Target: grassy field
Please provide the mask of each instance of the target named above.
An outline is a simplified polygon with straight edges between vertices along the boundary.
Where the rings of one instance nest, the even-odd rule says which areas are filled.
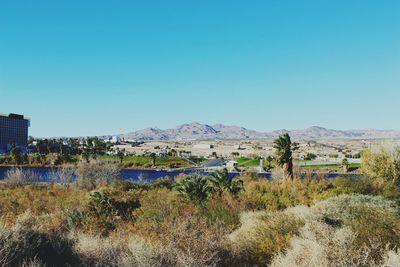
[[[155,161],[155,167],[183,167],[190,166],[190,163],[184,159],[176,157],[171,157],[165,158],[161,157],[157,157]],[[135,167],[133,166],[142,167],[151,167],[152,165],[152,160],[150,157],[142,156],[125,156],[122,162],[125,166],[130,167]],[[116,162],[120,162],[120,161],[119,157],[115,156],[100,156],[100,159],[107,161]]]
[[[307,169],[314,169],[319,170],[323,169],[327,170],[338,171],[342,170],[342,168],[341,164],[314,164],[316,165],[311,164],[307,165],[307,163],[303,161],[302,162],[298,162],[298,166],[300,166],[300,168]],[[359,163],[350,163],[349,165],[349,169],[352,170],[357,170],[362,165]]]
[[[254,167],[259,166],[259,160],[257,159],[241,157],[241,158],[236,159],[236,162],[237,160],[239,166],[250,167]]]
[[[312,164],[312,161],[296,161],[293,163],[303,169],[328,170],[326,171],[340,171],[343,169],[342,168],[341,164],[335,164],[337,163],[329,164]],[[241,157],[235,160],[237,161],[239,166],[244,167],[255,167],[259,166],[259,159]],[[349,166],[350,171],[352,171],[356,170],[360,167],[361,163],[353,163],[349,164]],[[264,160],[263,165],[265,167],[266,167],[268,163]],[[276,164],[272,163],[271,163],[272,168]]]

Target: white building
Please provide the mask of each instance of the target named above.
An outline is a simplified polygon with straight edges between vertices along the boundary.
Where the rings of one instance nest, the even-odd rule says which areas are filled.
[[[201,143],[200,144],[196,144],[192,147],[199,149],[211,149],[215,147],[211,144],[207,144]]]
[[[226,167],[231,168],[236,168],[238,166],[238,162],[237,162],[233,160],[228,160],[230,161],[226,162]]]
[[[114,143],[114,144],[119,142],[120,140],[119,136],[112,136],[110,140],[110,143]]]

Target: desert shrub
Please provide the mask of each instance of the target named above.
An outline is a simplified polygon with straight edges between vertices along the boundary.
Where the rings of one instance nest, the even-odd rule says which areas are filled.
[[[286,176],[285,178],[284,169],[282,167],[276,166],[276,167],[272,169],[271,174],[272,179],[276,181],[282,181],[288,178]]]
[[[162,188],[166,188],[170,190],[172,190],[174,183],[170,177],[168,176],[167,176],[163,178],[159,178],[153,181],[148,181],[136,182],[124,180],[117,181],[113,186],[123,191],[135,190],[146,191],[153,189]]]
[[[390,249],[398,249],[400,246],[400,218],[398,209],[395,202],[387,200],[380,196],[352,195],[342,195],[337,197],[331,198],[315,205],[314,210],[321,215],[326,222],[337,227],[347,227],[353,231],[356,236],[353,245],[357,247],[368,247],[370,250],[371,258],[377,261],[381,260],[383,255],[382,252],[387,247]]]
[[[224,247],[223,243],[224,237],[227,232],[221,225],[215,224],[210,224],[207,218],[202,215],[197,206],[191,203],[183,202],[177,195],[175,191],[170,191],[166,189],[158,189],[146,192],[140,199],[141,207],[134,212],[137,217],[135,225],[135,234],[143,238],[147,245],[149,241],[153,248],[163,248],[170,257],[167,261],[174,264],[168,266],[214,266],[224,258]],[[162,257],[158,253],[155,257]]]
[[[134,211],[136,232],[150,239],[157,239],[162,231],[162,226],[166,221],[175,219],[181,216],[185,212],[191,211],[195,212],[196,208],[189,203],[185,203],[180,200],[176,192],[165,189],[154,189],[144,192],[139,199],[140,207]]]
[[[241,204],[238,199],[227,193],[223,194],[223,195],[215,197],[211,199],[203,206],[202,206],[200,210],[202,215],[205,216],[210,224],[218,224],[222,226],[227,229],[232,229],[238,226],[240,222],[240,213],[243,209]]]
[[[334,190],[333,190],[337,195],[342,194],[368,194],[373,192],[374,190],[373,185],[370,180],[363,177],[362,178],[358,177],[349,177],[339,176],[332,181],[333,187],[334,185]]]
[[[23,261],[21,265],[21,267],[45,267],[47,266],[35,257],[34,259],[26,260]]]
[[[209,225],[207,220],[195,214],[189,212],[183,214],[179,217],[172,220],[167,220],[161,227],[162,231],[158,245],[168,249],[168,253],[173,257],[174,266],[182,267],[187,266],[199,267],[204,266],[210,267],[217,266],[224,258],[226,253],[223,241],[226,233],[223,228],[216,226]]]
[[[276,267],[281,266],[333,266],[381,266],[383,260],[388,260],[390,255],[392,260],[396,260],[394,251],[398,248],[400,231],[397,205],[392,201],[388,201],[379,196],[349,195],[341,195],[321,202],[310,208],[304,207],[297,207],[285,210],[306,222],[304,227],[300,231],[299,235],[293,237],[289,248],[275,257],[271,265]],[[390,253],[386,251],[392,249]]]
[[[315,220],[312,220],[307,222],[298,235],[293,237],[290,243],[290,247],[283,253],[281,253],[274,258],[271,264],[272,267],[284,267],[289,266],[298,267],[321,266],[333,267],[340,266],[377,266],[374,258],[372,258],[368,247],[362,246],[353,246],[356,236],[349,228],[335,228],[323,222]]]
[[[292,236],[298,234],[299,229],[303,226],[303,221],[288,213],[278,212],[266,212],[261,211],[257,212],[247,212],[242,214],[241,219],[241,226],[229,235],[229,246],[233,259],[232,265],[239,266],[264,266],[268,264],[274,255],[288,247]]]
[[[49,173],[48,176],[48,178],[49,182],[53,183],[64,184],[70,184],[74,181],[75,177],[75,169],[73,168],[52,168]]]
[[[382,179],[386,181],[394,181],[397,185],[400,181],[400,149],[388,150],[381,149],[375,151],[371,150],[367,150],[363,151],[361,158],[362,159],[361,172],[366,176],[375,179]]]
[[[6,228],[4,225],[0,225],[0,266],[18,266],[32,262],[39,262],[51,266],[60,266],[75,265],[79,263],[78,259],[72,248],[74,242],[60,234],[51,234],[41,231],[35,219],[31,214],[27,212],[19,217],[14,227],[10,229]]]
[[[246,208],[254,210],[272,210],[270,211],[281,210],[298,205],[310,205],[322,199],[327,198],[331,195],[327,194],[333,187],[330,181],[324,179],[318,180],[302,180],[298,179],[290,180],[269,181],[265,179],[255,179],[251,180],[245,180],[245,190],[240,194],[240,198]]]
[[[400,266],[400,255],[399,251],[396,251],[390,250],[388,251],[387,251],[385,256],[384,263],[383,262],[382,266],[389,266],[387,267],[394,266]]]
[[[81,188],[91,190],[95,189],[97,186],[105,184],[110,184],[114,183],[120,179],[120,168],[115,164],[97,162],[95,163],[82,163],[78,165],[77,171],[77,175],[76,184],[78,188]]]
[[[120,266],[119,262],[122,251],[122,244],[118,240],[116,241],[110,238],[103,238],[96,236],[90,236],[80,233],[75,236],[76,242],[74,248],[75,251],[79,256],[83,266]]]
[[[151,244],[145,241],[138,237],[132,236],[129,241],[127,247],[127,251],[123,253],[121,257],[119,262],[120,266],[127,267],[161,267],[176,266],[176,263],[174,259],[174,255],[171,254],[168,248]]]
[[[63,216],[67,217],[67,214],[72,210],[86,206],[88,201],[87,192],[70,187],[66,187],[57,185],[50,186],[46,185],[39,186],[35,184],[22,187],[12,188],[7,188],[0,191],[0,212],[3,222],[9,225],[14,224],[18,216],[28,210],[30,210],[33,215],[44,220],[47,220],[46,225],[49,229],[53,228],[58,229],[66,227],[64,224]]]
[[[39,176],[35,173],[32,171],[28,170],[24,170],[20,168],[12,168],[8,170],[7,171],[4,179],[2,182],[3,187],[7,187],[12,188],[18,187],[26,185],[31,184],[38,181],[39,180]]]
[[[342,194],[353,194],[376,195],[381,195],[386,198],[392,200],[397,200],[400,198],[400,194],[399,187],[392,181],[387,181],[380,179],[374,179],[367,177],[338,177],[332,181],[334,187],[332,190],[331,195],[334,196]]]
[[[112,230],[116,229],[118,222],[122,222],[133,219],[133,211],[140,206],[136,198],[130,199],[116,199],[106,192],[101,192],[95,191],[89,193],[89,202],[86,211],[84,219],[82,223],[85,229],[94,232],[101,232],[102,236],[107,236]]]
[[[150,188],[165,188],[171,190],[173,188],[174,184],[173,180],[168,176],[167,176],[163,178],[159,178],[155,180],[151,183],[152,187]]]
[[[342,195],[330,198],[326,200],[320,202],[316,204],[313,208],[314,210],[323,216],[333,221],[348,223],[360,218],[359,216],[365,215],[369,211],[366,211],[363,213],[365,209],[376,210],[381,210],[394,215],[398,213],[398,208],[395,202],[387,200],[380,196],[360,195]]]

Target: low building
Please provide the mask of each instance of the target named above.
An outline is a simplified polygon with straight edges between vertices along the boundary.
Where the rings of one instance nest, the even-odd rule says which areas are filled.
[[[179,151],[178,153],[179,157],[186,158],[190,158],[191,156],[191,151]]]
[[[211,144],[199,143],[201,144],[196,144],[192,147],[199,149],[211,149],[215,147]]]
[[[238,166],[238,162],[233,160],[230,160],[226,162],[226,167],[231,168],[236,168]]]

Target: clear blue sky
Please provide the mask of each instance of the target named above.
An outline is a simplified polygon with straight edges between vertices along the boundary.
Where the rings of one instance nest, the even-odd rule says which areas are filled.
[[[242,1],[228,0],[158,1],[46,0],[25,1],[15,0],[0,0],[0,113],[21,113],[32,117],[31,136],[48,136],[95,135],[118,133],[121,127],[126,132],[152,126],[166,128],[187,122],[234,124],[261,131],[300,128],[316,125],[339,129],[368,128],[399,129],[400,105],[400,0],[287,1],[283,0]]]

